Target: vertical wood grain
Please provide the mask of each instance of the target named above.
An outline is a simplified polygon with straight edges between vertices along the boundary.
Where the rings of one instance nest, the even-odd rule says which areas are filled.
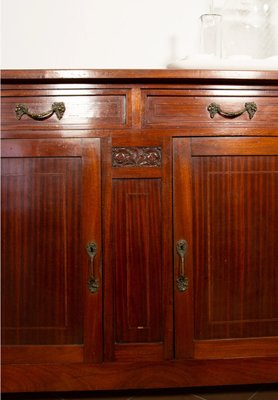
[[[82,239],[79,248],[82,253],[83,267],[83,291],[85,299],[84,324],[84,360],[87,362],[101,362],[103,355],[103,341],[102,318],[103,314],[102,305],[103,282],[102,277],[102,247],[101,224],[101,166],[100,139],[82,139],[82,159],[83,163],[82,190],[83,207],[82,212]],[[97,247],[97,253],[94,259],[94,268],[95,278],[99,283],[99,290],[95,293],[90,293],[88,289],[88,281],[90,274],[89,267],[90,263],[89,258],[86,252],[86,247],[89,242],[94,242]]]
[[[194,277],[192,269],[193,255],[192,220],[192,186],[191,143],[190,139],[183,138],[173,139],[173,177],[174,203],[173,207],[174,221],[174,241],[173,245],[174,259],[174,273],[175,317],[175,358],[188,358],[193,357],[193,302],[192,300],[194,288]],[[185,259],[185,275],[188,279],[189,285],[188,289],[184,292],[179,292],[176,285],[176,281],[180,272],[180,258],[176,251],[176,242],[182,239],[186,240],[188,244],[188,253]]]
[[[29,158],[3,158],[2,163],[2,212],[3,230],[2,240],[3,314],[3,344],[48,344],[83,343],[82,325],[83,311],[77,302],[82,296],[81,277],[78,266],[77,246],[79,241],[80,221],[76,216],[80,215],[80,178],[81,166],[79,158]]]
[[[100,223],[101,219],[100,198],[100,139],[49,139],[21,141],[8,140],[3,142],[2,177],[2,274],[3,344],[11,345],[5,349],[5,359],[21,361],[20,350],[27,356],[26,361],[31,362],[38,359],[51,360],[59,353],[58,359],[76,360],[82,358],[84,344],[84,360],[100,361],[102,357],[102,319],[101,238]],[[87,283],[88,279],[88,257],[86,253],[86,243],[91,240],[97,242],[98,252],[95,262],[95,270],[100,283],[100,291],[94,295],[88,295]],[[78,345],[75,352],[70,345]],[[17,352],[13,346],[17,344]]]
[[[172,217],[171,206],[172,202],[171,189],[171,142],[170,138],[156,139],[152,138],[143,140],[137,136],[133,136],[129,140],[120,137],[113,140],[113,146],[118,147],[124,144],[132,146],[158,146],[162,148],[162,168],[145,168],[141,167],[131,168],[111,168],[112,153],[109,141],[105,141],[103,152],[103,185],[104,205],[103,212],[105,222],[104,229],[105,247],[109,249],[104,256],[105,289],[104,298],[105,311],[104,320],[104,328],[105,342],[104,349],[105,359],[122,361],[139,360],[157,360],[173,358],[173,310],[172,287]]]
[[[277,267],[278,251],[278,156],[249,156],[219,157],[195,157],[193,161],[194,179],[194,193],[195,205],[194,212],[196,280],[195,313],[195,337],[199,339],[274,336],[278,334],[278,305],[277,301],[278,283]]]
[[[156,342],[162,340],[161,268],[161,188],[161,181],[157,179],[126,179],[124,180],[114,180],[113,189],[114,193],[113,204],[113,252],[116,256],[113,261],[115,270],[116,339],[117,342]]]

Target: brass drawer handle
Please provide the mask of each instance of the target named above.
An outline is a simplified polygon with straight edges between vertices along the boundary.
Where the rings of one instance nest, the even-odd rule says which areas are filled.
[[[189,283],[188,279],[185,275],[185,259],[187,255],[188,251],[188,244],[186,240],[183,239],[178,241],[177,240],[176,249],[177,252],[180,257],[180,270],[179,275],[176,281],[177,288],[180,292],[184,292],[188,289]]]
[[[222,116],[226,118],[235,118],[241,115],[245,112],[247,112],[249,116],[249,119],[252,119],[257,110],[257,106],[256,103],[252,102],[247,102],[249,103],[245,103],[244,108],[241,110],[237,112],[226,112],[221,109],[221,106],[215,103],[211,103],[208,107],[207,109],[209,112],[211,118],[215,118],[214,117],[217,113]]]
[[[26,115],[35,120],[37,120],[41,121],[49,118],[55,113],[57,117],[60,120],[63,116],[66,109],[65,106],[66,105],[62,102],[54,102],[52,105],[51,110],[45,112],[40,114],[31,113],[26,105],[22,104],[17,104],[15,108],[16,117],[19,121],[22,117],[22,116],[26,114]]]
[[[99,287],[99,281],[95,278],[94,267],[94,259],[97,253],[97,247],[96,243],[92,242],[89,242],[86,247],[86,250],[89,257],[89,274],[88,285],[88,289],[90,293],[95,293],[98,291]]]

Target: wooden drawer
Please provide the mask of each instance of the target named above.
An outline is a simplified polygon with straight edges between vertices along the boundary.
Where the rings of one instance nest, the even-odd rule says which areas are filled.
[[[214,127],[220,124],[232,126],[256,127],[268,125],[268,127],[278,127],[278,92],[273,90],[269,91],[241,90],[216,90],[212,91],[204,90],[145,90],[143,93],[143,126],[150,127],[177,128],[187,126],[192,128],[200,125]],[[256,110],[254,115],[249,115],[245,107],[245,103],[255,103]],[[217,104],[220,113],[210,114],[208,107],[215,108]],[[240,111],[245,111],[241,114],[240,115]]]
[[[129,101],[130,91],[126,89],[112,90],[97,89],[57,90],[25,90],[5,90],[2,95],[2,128],[7,130],[12,129],[52,130],[61,129],[85,128],[89,129],[100,128],[108,128],[110,129],[127,127],[131,125],[131,113],[129,109],[132,103]],[[64,113],[53,111],[58,104],[59,109],[64,108]],[[30,113],[29,117],[26,112]]]

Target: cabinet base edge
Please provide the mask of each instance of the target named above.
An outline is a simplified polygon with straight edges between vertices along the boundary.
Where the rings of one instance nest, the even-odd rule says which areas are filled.
[[[173,388],[207,386],[238,385],[245,384],[278,383],[278,357],[271,357],[267,358],[245,358],[218,360],[186,360],[155,362],[127,363],[77,364],[33,364],[3,365],[2,370],[2,392],[36,392],[59,391],[76,391],[138,389]]]

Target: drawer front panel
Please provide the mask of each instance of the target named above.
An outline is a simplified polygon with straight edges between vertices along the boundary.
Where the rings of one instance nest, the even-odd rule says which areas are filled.
[[[194,126],[198,125],[214,127],[220,124],[235,126],[243,125],[247,127],[253,127],[268,124],[268,126],[278,126],[278,97],[275,97],[273,91],[266,95],[258,97],[258,93],[251,95],[245,91],[243,96],[237,91],[223,91],[218,95],[212,94],[200,95],[191,91],[165,91],[156,91],[146,91],[143,95],[143,126],[149,127],[153,126],[167,128],[177,128],[185,126]],[[248,112],[248,103],[252,104],[251,116]],[[211,105],[212,114],[207,110]]]
[[[65,90],[62,95],[51,92],[51,94],[42,93],[42,95],[33,95],[31,91],[26,96],[26,90],[23,95],[13,91],[11,96],[2,97],[2,124],[4,129],[54,129],[63,129],[80,127],[101,128],[122,128],[130,125],[130,114],[128,111],[129,103],[129,90],[108,91],[110,92],[102,91],[90,91],[83,94],[81,90],[76,94],[67,95]],[[63,114],[59,115],[55,112],[51,112],[57,103],[63,104],[65,109]],[[16,109],[19,110],[17,114]]]

